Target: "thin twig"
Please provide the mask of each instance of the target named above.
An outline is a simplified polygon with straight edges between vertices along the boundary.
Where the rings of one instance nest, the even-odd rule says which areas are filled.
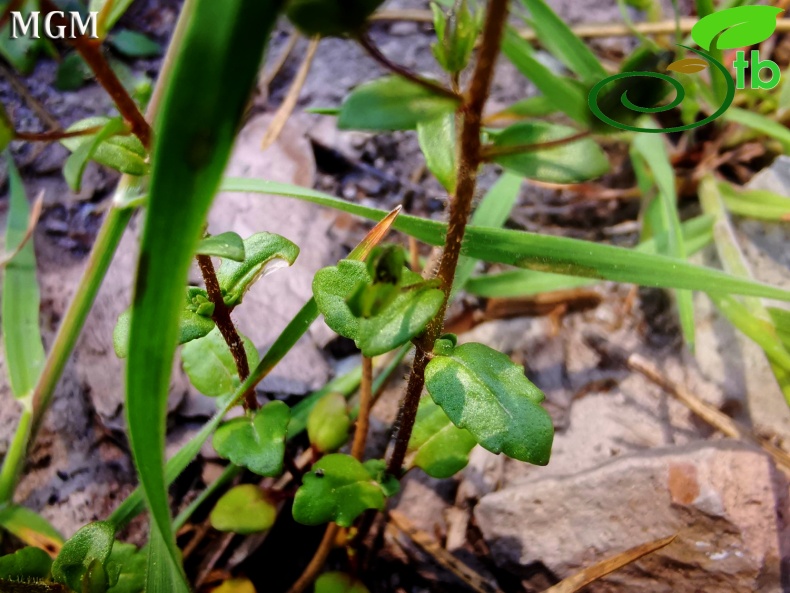
[[[488,161],[497,157],[532,152],[554,148],[575,142],[590,136],[590,131],[583,131],[566,137],[539,143],[505,146],[489,145],[482,148],[483,160]]]
[[[84,129],[70,131],[52,130],[45,132],[34,132],[14,131],[14,139],[33,142],[51,142],[69,138],[84,136],[94,134],[101,130],[101,126],[95,126]]]
[[[762,448],[785,474],[790,475],[790,454],[760,436],[687,390],[684,386],[677,384],[661,373],[659,369],[642,356],[626,352],[610,343],[601,336],[591,333],[584,336],[585,341],[596,350],[612,360],[640,373],[663,389],[689,408],[693,413],[723,434],[731,438],[746,440]]]
[[[83,59],[91,69],[97,80],[108,93],[125,120],[129,122],[132,131],[140,140],[145,147],[149,148],[151,144],[152,134],[151,128],[137,105],[118,78],[103,55],[100,40],[91,39],[85,36],[78,36],[69,40]],[[61,10],[50,0],[41,0],[40,7],[43,18],[51,13],[55,13],[53,21],[56,26],[68,26],[67,18]]]
[[[320,39],[319,37],[314,37],[310,41],[304,58],[288,92],[282,103],[276,112],[262,139],[261,150],[265,150],[275,142],[279,136],[287,121],[296,106],[299,96],[309,73]]]
[[[230,316],[230,311],[225,303],[210,256],[197,254],[196,258],[204,279],[209,299],[214,305],[214,310],[212,318],[228,346],[233,356],[241,382],[245,381],[250,374],[248,361],[243,341],[239,335]],[[246,410],[255,410],[259,407],[253,388],[245,393],[244,406]]]
[[[583,38],[597,38],[630,36],[635,32],[646,35],[662,35],[673,34],[676,30],[677,22],[673,19],[663,21],[635,23],[632,29],[621,23],[608,24],[604,23],[590,23],[582,24],[571,27],[571,31],[577,36]],[[371,16],[370,21],[409,21],[425,23],[433,23],[432,11],[419,9],[406,9],[404,10],[379,10]],[[690,33],[694,25],[698,22],[698,18],[686,17],[679,20],[679,31],[684,34]],[[778,18],[775,33],[790,32],[790,20]],[[534,30],[523,29],[518,31],[521,37],[528,41],[537,41],[537,36]]]
[[[424,334],[416,340],[417,351],[399,416],[394,448],[387,467],[389,473],[399,475],[404,461],[424,383],[424,374],[434,342],[441,334],[449,295],[451,291],[466,226],[470,213],[476,187],[477,171],[482,161],[480,135],[483,109],[487,100],[508,12],[508,0],[491,0],[488,4],[481,44],[465,103],[461,111],[463,115],[463,125],[461,131],[456,195],[450,202],[449,220],[444,250],[437,274],[445,295],[444,303]]]
[[[259,84],[259,90],[268,89],[274,79],[282,69],[301,36],[297,31],[292,31],[283,50],[278,55],[276,60],[263,76]]]
[[[302,574],[299,578],[288,591],[288,593],[300,593],[306,589],[314,582],[324,565],[329,554],[333,548],[340,528],[335,522],[328,524],[321,542],[315,554]]]
[[[358,460],[362,460],[365,448],[369,424],[369,418],[373,399],[372,388],[372,375],[373,369],[372,358],[363,355],[362,362],[362,375],[360,389],[359,411],[351,451],[351,455]]]
[[[386,69],[415,83],[431,91],[431,92],[445,96],[455,100],[460,100],[459,95],[447,88],[435,82],[420,76],[400,65],[393,62],[382,53],[367,34],[362,34],[357,39],[360,44],[374,60]]]

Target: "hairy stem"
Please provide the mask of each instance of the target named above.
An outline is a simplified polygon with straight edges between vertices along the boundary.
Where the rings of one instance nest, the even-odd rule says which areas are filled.
[[[444,303],[424,334],[416,340],[417,350],[399,416],[394,448],[388,463],[388,471],[397,476],[401,470],[416,417],[417,410],[424,383],[424,374],[435,340],[441,335],[447,304],[452,287],[466,226],[471,210],[477,179],[477,171],[482,161],[480,134],[483,109],[487,100],[508,12],[508,0],[491,0],[488,4],[485,24],[476,64],[462,110],[463,120],[460,136],[460,152],[458,165],[456,194],[450,203],[448,227],[444,248],[437,274],[445,295]]]
[[[231,318],[229,309],[225,303],[223,297],[212,261],[210,256],[197,254],[196,258],[205,283],[209,299],[214,305],[214,311],[212,317],[229,348],[234,359],[241,383],[249,377],[250,372],[246,352],[242,341]],[[244,409],[249,410],[256,410],[259,406],[253,389],[249,389],[244,396]]]
[[[393,62],[382,53],[367,34],[363,33],[357,39],[360,44],[373,59],[386,69],[400,76],[433,92],[456,100],[460,99],[459,95],[451,90],[437,83],[422,77],[402,66]]]
[[[131,125],[131,130],[140,140],[145,147],[149,148],[151,144],[152,134],[150,126],[134,101],[116,75],[103,55],[101,47],[101,39],[91,39],[85,36],[79,36],[69,40],[90,68],[100,84],[108,93],[123,117]],[[58,13],[52,19],[55,25],[68,26],[67,17],[51,0],[41,0],[40,5],[42,16],[46,16],[50,13]]]

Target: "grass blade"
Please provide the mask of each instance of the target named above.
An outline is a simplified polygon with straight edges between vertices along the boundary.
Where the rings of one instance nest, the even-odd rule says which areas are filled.
[[[751,190],[735,188],[730,182],[723,181],[718,184],[719,193],[725,205],[730,212],[737,215],[771,221],[790,221],[790,198],[768,190]]]
[[[40,297],[36,273],[36,262],[33,243],[28,241],[6,265],[3,279],[2,302],[2,329],[7,368],[12,392],[17,399],[29,398],[43,367],[45,354],[39,326],[39,313]],[[26,240],[29,224],[29,209],[23,183],[10,155],[7,159],[10,190],[10,201],[4,250],[11,254]]]
[[[534,52],[528,42],[521,38],[515,29],[509,26],[503,39],[502,51],[523,75],[536,85],[554,106],[574,120],[582,124],[587,124],[591,114],[587,100],[587,93],[572,80],[556,75],[534,57]]]
[[[543,0],[522,0],[523,4],[528,8],[531,14],[529,21],[539,40],[544,47],[561,61],[585,83],[592,86],[609,75],[594,54],[587,46]]]
[[[195,0],[184,5],[189,17],[180,52],[165,93],[157,124],[148,206],[133,301],[129,343],[126,408],[131,447],[144,496],[151,513],[151,546],[147,591],[188,591],[171,525],[164,467],[164,446],[166,402],[178,331],[176,311],[181,307],[190,263],[210,205],[229,155],[243,109],[253,83],[268,34],[277,17],[281,3],[276,0],[241,0],[231,3]]]
[[[663,135],[655,134],[637,134],[631,148],[631,155],[635,171],[644,177],[647,170],[652,171],[653,182],[657,188],[660,207],[659,216],[654,217],[655,232],[666,236],[666,252],[661,254],[685,260],[687,255],[677,208],[677,199],[674,170],[671,164]],[[688,347],[693,353],[695,340],[694,335],[695,329],[693,295],[689,290],[677,290],[675,295],[683,336]]]
[[[739,108],[731,107],[723,115],[723,119],[732,122],[740,124],[773,138],[781,142],[785,152],[790,151],[790,130],[783,125],[763,115],[754,112]]]
[[[519,231],[478,227],[470,225],[467,229],[462,250],[463,255],[490,262],[507,264],[528,269],[665,288],[681,288],[710,292],[741,294],[790,301],[790,291],[751,280],[735,277],[717,270],[694,265],[673,258],[586,241]],[[384,211],[347,202],[320,192],[288,184],[255,179],[237,178],[225,178],[221,191],[253,193],[287,196],[329,207],[375,221],[381,220],[386,215]],[[392,227],[431,245],[442,245],[446,232],[446,224],[413,216],[401,215]]]

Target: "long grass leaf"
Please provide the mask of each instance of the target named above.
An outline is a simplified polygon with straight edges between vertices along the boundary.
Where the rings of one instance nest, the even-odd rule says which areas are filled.
[[[277,17],[281,3],[277,0],[240,0],[232,3],[212,0],[192,0],[183,9],[192,10],[157,122],[149,197],[132,307],[127,370],[127,416],[131,447],[145,499],[151,512],[151,554],[147,591],[188,591],[171,527],[164,467],[164,442],[167,393],[177,339],[178,309],[182,306],[183,290],[193,253],[230,152],[242,112],[253,83],[268,34]]]
[[[470,225],[467,229],[462,250],[463,255],[490,262],[507,264],[528,269],[665,288],[682,288],[702,291],[760,296],[790,302],[790,291],[751,280],[738,278],[714,269],[706,268],[668,257],[580,240],[504,229],[482,228]],[[384,211],[351,203],[316,191],[288,184],[248,178],[226,178],[221,187],[223,191],[267,194],[292,197],[332,208],[376,221],[387,215]],[[408,215],[401,215],[392,227],[431,245],[443,245],[447,224]]]
[[[2,330],[6,365],[12,392],[17,399],[29,397],[43,367],[45,355],[39,324],[40,293],[36,276],[36,262],[33,243],[28,241],[7,264],[4,271],[2,295]],[[10,190],[9,208],[4,250],[12,254],[23,241],[28,233],[29,219],[29,209],[23,183],[10,155],[7,159]]]
[[[674,170],[670,162],[664,137],[658,134],[637,134],[631,148],[632,158],[641,157],[643,163],[652,173],[653,181],[657,188],[661,215],[655,218],[661,227],[653,230],[657,232],[666,235],[666,255],[685,260],[687,255],[677,208],[677,197]],[[693,295],[691,291],[678,289],[675,293],[677,307],[683,335],[687,345],[693,352],[695,329]]]

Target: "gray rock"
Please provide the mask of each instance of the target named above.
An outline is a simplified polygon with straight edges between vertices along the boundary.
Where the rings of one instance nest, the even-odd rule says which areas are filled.
[[[783,517],[787,511],[787,486],[766,455],[743,444],[728,440],[653,450],[626,456],[588,471],[565,477],[537,478],[483,497],[475,510],[475,519],[492,551],[492,558],[501,566],[525,574],[525,568],[539,562],[560,577],[567,577],[590,564],[640,544],[677,533],[677,539],[669,546],[588,587],[590,592],[620,593],[646,591],[653,593],[733,593],[781,591],[781,559],[787,556],[790,541]]]

